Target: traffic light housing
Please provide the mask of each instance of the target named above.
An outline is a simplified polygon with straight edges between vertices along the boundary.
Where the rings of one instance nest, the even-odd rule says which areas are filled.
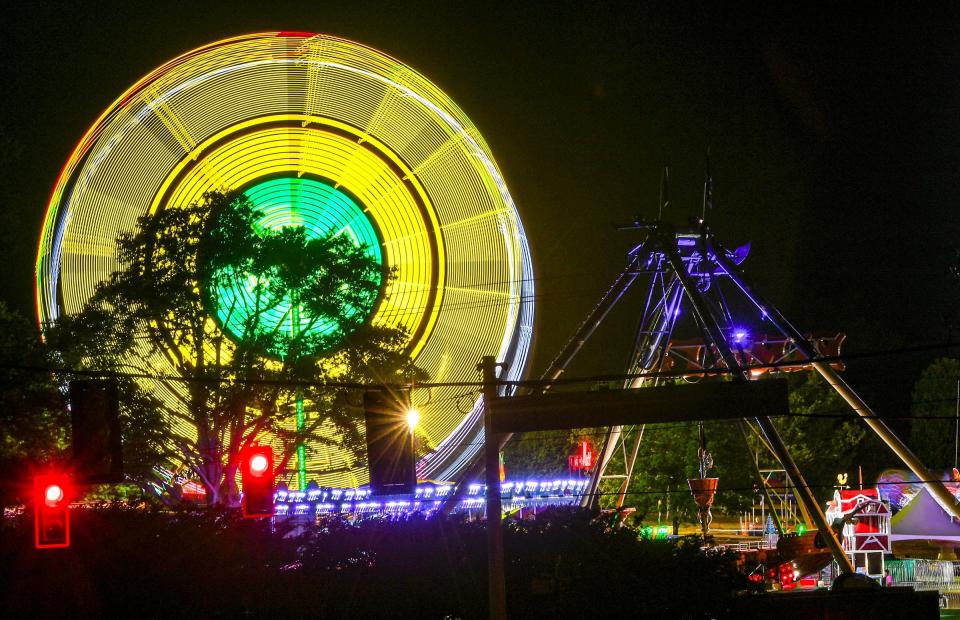
[[[70,381],[70,404],[73,452],[73,469],[79,481],[86,483],[118,483],[123,481],[121,434],[120,430],[118,389],[115,380],[83,379]]]
[[[399,399],[386,391],[369,391],[364,394],[364,412],[371,488],[374,494],[413,494],[416,484],[416,476],[413,443],[413,431],[408,423],[409,397],[407,393]]]
[[[275,495],[273,452],[271,446],[253,445],[245,448],[241,451],[240,460],[242,491],[242,509],[244,518],[251,518],[272,517],[274,513],[274,493]]]
[[[66,476],[53,474],[34,476],[33,500],[35,523],[35,547],[39,549],[62,548],[70,546],[70,517],[69,504],[71,500],[71,486]]]

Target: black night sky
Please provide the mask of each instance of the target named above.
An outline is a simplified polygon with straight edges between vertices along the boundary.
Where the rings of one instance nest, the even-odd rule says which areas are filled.
[[[745,266],[756,284],[803,330],[847,331],[846,354],[945,341],[960,291],[947,270],[960,241],[960,209],[960,21],[954,15],[816,12],[734,13],[721,8],[656,10],[631,4],[535,3],[526,6],[449,3],[272,3],[258,7],[161,2],[152,5],[36,2],[6,10],[0,21],[0,113],[0,200],[4,221],[0,296],[15,307],[32,313],[33,261],[42,215],[58,171],[85,130],[126,87],[161,63],[206,42],[245,32],[280,29],[323,32],[356,40],[395,56],[439,84],[473,120],[488,141],[514,195],[534,253],[538,290],[538,333],[531,375],[538,375],[623,266],[625,252],[640,239],[633,233],[615,231],[613,224],[656,215],[660,167],[670,165],[673,204],[666,216],[680,223],[699,210],[706,150],[711,149],[717,207],[710,219],[728,246],[751,240],[754,248]],[[850,364],[849,377],[883,415],[901,414],[914,379],[935,352],[859,360]],[[617,311],[569,374],[622,372],[641,300],[635,294]]]

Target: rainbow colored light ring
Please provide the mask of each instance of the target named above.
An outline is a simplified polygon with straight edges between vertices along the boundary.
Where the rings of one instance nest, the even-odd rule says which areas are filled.
[[[440,227],[433,205],[416,176],[389,148],[374,137],[334,120],[302,115],[285,114],[265,116],[243,121],[214,134],[194,147],[170,172],[151,202],[150,211],[169,205],[184,205],[196,202],[211,188],[243,188],[266,179],[309,176],[325,179],[365,208],[366,213],[383,236],[382,248],[387,266],[395,268],[395,278],[388,286],[374,322],[403,328],[412,336],[409,351],[415,357],[427,340],[436,320],[446,272],[443,245],[436,232]]]
[[[154,209],[187,204],[208,189],[254,187],[272,178],[309,178],[325,183],[356,201],[379,236],[382,260],[399,272],[371,320],[406,327],[411,336],[408,349],[437,382],[476,381],[475,366],[481,355],[494,354],[509,365],[505,379],[521,379],[529,349],[533,316],[532,266],[527,242],[516,208],[486,144],[468,118],[441,90],[402,63],[367,47],[329,36],[280,32],[247,35],[213,43],[172,60],[140,80],[107,109],[84,136],[66,164],[53,191],[40,242],[37,267],[37,311],[43,323],[81,308],[96,284],[116,268],[114,239],[135,227],[136,218]],[[449,479],[477,452],[482,435],[477,398],[462,388],[437,388],[414,396],[422,412],[422,427],[439,447],[418,465],[422,477]],[[340,454],[314,454],[313,469],[344,467],[349,473],[319,477],[321,485],[359,484],[366,477]],[[171,374],[171,364],[160,354],[130,363],[157,374]],[[185,397],[180,387],[157,383],[154,388],[172,407]]]

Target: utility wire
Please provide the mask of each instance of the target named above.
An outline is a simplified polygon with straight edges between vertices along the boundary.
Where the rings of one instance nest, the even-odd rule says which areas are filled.
[[[809,366],[815,363],[845,363],[849,360],[890,356],[947,349],[958,347],[960,343],[946,342],[920,345],[817,358],[810,360],[788,360],[767,364],[744,366],[736,369],[718,368],[678,371],[613,374],[560,378],[552,380],[536,379],[501,381],[498,385],[512,387],[538,387],[558,385],[625,381],[638,378],[672,378],[720,376],[754,370],[774,370],[785,367]],[[447,387],[483,387],[483,381],[422,382],[403,384],[295,380],[291,379],[238,378],[217,377],[212,375],[196,376],[181,376],[111,370],[84,369],[56,366],[0,363],[0,369],[17,370],[42,373],[71,374],[80,376],[123,377],[179,382],[206,383],[233,382],[243,384],[258,384],[303,387],[370,389],[388,387],[432,388]],[[224,368],[224,372],[234,372],[232,368]]]
[[[606,437],[607,430],[585,431],[581,429],[606,428],[585,426],[576,428],[538,431],[529,431],[514,434],[509,443],[539,442],[546,443],[571,431],[577,430],[576,437]],[[792,412],[770,416],[765,416],[777,419],[834,419],[852,421],[861,420],[850,407],[808,413]],[[902,416],[881,416],[882,420],[934,420],[949,422],[960,419],[954,416],[931,416],[906,415]],[[686,420],[682,421],[662,422],[655,423],[656,429],[673,429],[698,426],[700,421],[695,420]],[[483,440],[453,442],[448,445],[452,448],[480,447],[484,445]],[[741,418],[731,418],[727,419],[705,420],[705,424],[730,424],[738,422]],[[954,403],[954,398],[915,401],[917,404],[928,403]],[[753,416],[743,416],[748,419]]]
[[[688,494],[691,492],[687,489],[677,488],[679,489],[660,489],[633,491],[629,491],[624,495],[682,494]],[[908,485],[933,483],[937,482],[942,483],[947,481],[940,479],[931,480],[925,479],[923,480],[915,480],[893,481],[884,482],[880,481],[876,482],[874,486],[903,486]],[[748,492],[752,492],[756,491],[757,486],[742,486],[738,487],[718,487],[717,492],[725,491]],[[807,484],[808,488],[816,489],[841,488],[836,482],[828,484]],[[594,497],[611,496],[617,496],[621,494],[617,492],[609,492],[597,491],[592,493],[583,493],[582,495]]]

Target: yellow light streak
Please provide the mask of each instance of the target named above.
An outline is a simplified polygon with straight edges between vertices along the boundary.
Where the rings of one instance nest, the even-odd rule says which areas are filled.
[[[112,240],[134,229],[137,217],[157,209],[187,204],[211,189],[237,188],[272,175],[321,176],[355,197],[382,237],[384,262],[398,272],[372,318],[379,324],[400,326],[410,331],[409,352],[426,372],[445,381],[475,380],[477,356],[489,353],[510,364],[510,377],[522,376],[532,325],[532,300],[532,294],[529,252],[517,212],[485,141],[463,112],[437,86],[402,63],[364,45],[329,36],[266,32],[223,39],[184,54],[144,76],[113,102],[82,137],[64,167],[51,193],[37,257],[37,308],[41,322],[80,310],[98,284],[117,268]],[[462,460],[477,422],[457,409],[451,390],[437,389],[432,396],[439,403],[422,408],[421,431],[444,442],[423,469],[430,476],[449,475]],[[311,461],[311,467],[347,468],[346,473],[317,477],[321,485],[365,482],[366,472],[355,467],[349,454],[331,447]],[[151,350],[146,341],[129,363],[144,371],[168,375],[174,367],[170,352]],[[150,386],[168,407],[182,411],[189,397],[183,384],[158,381]],[[208,332],[218,334],[211,319]]]

